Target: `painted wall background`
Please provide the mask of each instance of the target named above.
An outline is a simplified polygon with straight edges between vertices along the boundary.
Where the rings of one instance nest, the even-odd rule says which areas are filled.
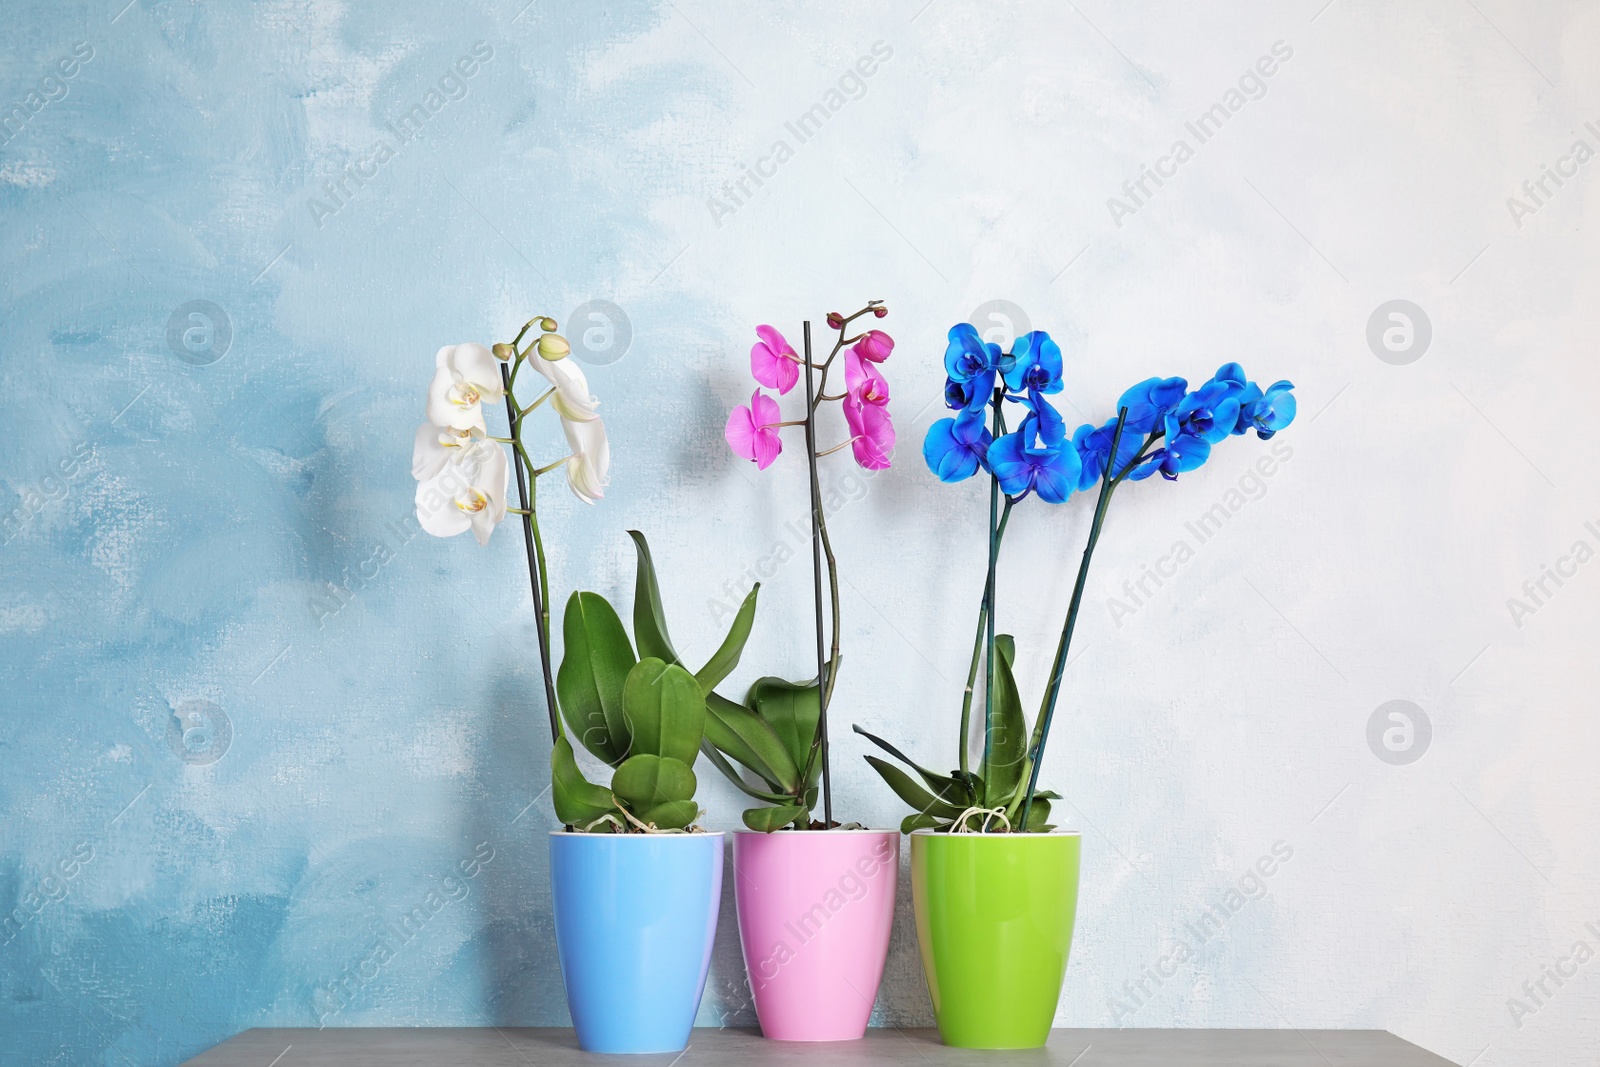
[[[730,584],[766,579],[756,635],[737,680],[808,670],[801,465],[790,455],[759,478],[720,443],[725,410],[745,396],[752,328],[887,299],[900,462],[874,478],[832,467],[847,613],[834,774],[843,813],[879,825],[903,812],[862,761],[854,720],[948,766],[982,555],[982,486],[937,487],[917,452],[938,405],[944,329],[962,319],[1051,329],[1068,352],[1064,411],[1104,419],[1124,385],[1151,373],[1204,377],[1226,360],[1297,383],[1302,413],[1281,448],[1236,438],[1199,474],[1121,494],[1103,541],[1046,775],[1087,844],[1079,933],[1058,1020],[1065,1026],[1379,1027],[1480,1067],[1580,1062],[1600,1049],[1599,950],[1595,681],[1600,498],[1592,486],[1600,10],[1565,2],[1001,3],[468,3],[112,3],[11,2],[0,43],[0,287],[0,700],[1,1060],[22,1064],[173,1064],[251,1025],[554,1025],[566,1022],[548,904],[545,721],[518,537],[503,530],[488,547],[413,535],[408,455],[436,347],[505,338],[538,312],[583,335],[618,460],[610,496],[592,511],[557,491],[547,508],[557,579],[629,602],[632,525],[653,537],[680,646],[708,650]],[[1017,632],[1025,696],[1036,700],[1089,515],[1082,502],[1018,513],[1004,566],[1003,628]],[[931,1021],[906,911],[876,1012],[884,1025]],[[752,1024],[729,897],[703,1024]],[[1411,345],[1373,346],[1392,300],[1413,302]],[[742,804],[706,769],[709,823],[731,829]],[[419,905],[427,919],[379,966],[372,947]],[[803,144],[787,126],[817,103],[838,105]],[[334,202],[323,187],[353,164],[374,175]],[[1203,144],[1186,126],[1220,102],[1227,117]],[[409,133],[389,128],[434,90],[438,106]],[[1257,886],[1247,872],[1276,846],[1293,854]]]

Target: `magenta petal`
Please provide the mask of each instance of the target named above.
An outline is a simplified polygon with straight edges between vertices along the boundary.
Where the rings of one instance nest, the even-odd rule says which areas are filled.
[[[744,459],[753,460],[757,459],[756,445],[757,433],[750,408],[740,405],[730,413],[725,428],[725,439],[733,452]]]
[[[894,344],[893,339],[883,331],[871,330],[860,339],[853,348],[862,358],[875,363],[880,363],[887,359],[892,352]]]
[[[845,405],[845,413],[853,435],[852,450],[858,464],[865,469],[872,470],[887,469],[890,465],[890,457],[896,438],[892,420],[883,408],[873,405],[853,404],[847,401]]]
[[[764,470],[773,463],[782,450],[782,443],[778,433],[774,430],[764,428],[756,432],[754,445],[755,453],[754,458],[759,470]]]
[[[876,366],[866,360],[855,351],[846,352],[846,375],[847,391],[859,402],[881,406],[887,403],[889,398],[888,383]]]
[[[759,429],[763,429],[774,426],[781,421],[781,410],[776,400],[763,394],[758,390],[753,393],[750,408],[754,426]]]
[[[761,340],[751,348],[751,367],[753,376],[762,385],[784,394],[794,387],[798,379],[798,366],[793,349],[778,331],[766,325],[756,327]]]
[[[759,342],[751,348],[751,368],[753,376],[760,385],[777,390],[781,394],[787,393],[796,384],[798,377],[798,367],[794,360],[775,351],[764,343]]]
[[[793,349],[780,332],[770,325],[763,324],[757,326],[756,331],[762,342],[766,344],[775,352],[782,353],[786,352],[793,353]]]

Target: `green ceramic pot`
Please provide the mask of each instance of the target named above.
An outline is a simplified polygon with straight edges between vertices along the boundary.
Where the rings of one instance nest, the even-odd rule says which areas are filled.
[[[916,924],[923,965],[941,1037],[947,1046],[983,1049],[1016,1049],[1043,1047],[1049,1035],[1066,970],[1074,928],[1078,892],[1081,840],[1077,833],[1019,834],[952,834],[918,830],[911,835],[911,875]]]

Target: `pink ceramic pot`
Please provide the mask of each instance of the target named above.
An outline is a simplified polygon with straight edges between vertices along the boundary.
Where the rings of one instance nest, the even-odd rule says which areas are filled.
[[[810,831],[783,830],[771,833],[739,831],[734,834],[733,861],[737,908],[743,956],[763,1033],[769,1039],[796,1041],[839,1041],[863,1038],[884,968],[895,907],[900,838],[897,831],[844,830]]]

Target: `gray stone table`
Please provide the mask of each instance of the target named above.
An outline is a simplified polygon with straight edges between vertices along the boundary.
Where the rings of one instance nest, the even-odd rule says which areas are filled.
[[[603,1063],[695,1067],[1003,1067],[1014,1064],[1035,1067],[1451,1067],[1451,1063],[1383,1031],[1057,1029],[1044,1051],[984,1052],[944,1048],[933,1030],[872,1030],[863,1041],[826,1044],[771,1042],[748,1030],[696,1029],[687,1053],[656,1056],[603,1056],[579,1052],[571,1029],[330,1028],[326,1029],[252,1029],[187,1062],[190,1067],[548,1067]]]

